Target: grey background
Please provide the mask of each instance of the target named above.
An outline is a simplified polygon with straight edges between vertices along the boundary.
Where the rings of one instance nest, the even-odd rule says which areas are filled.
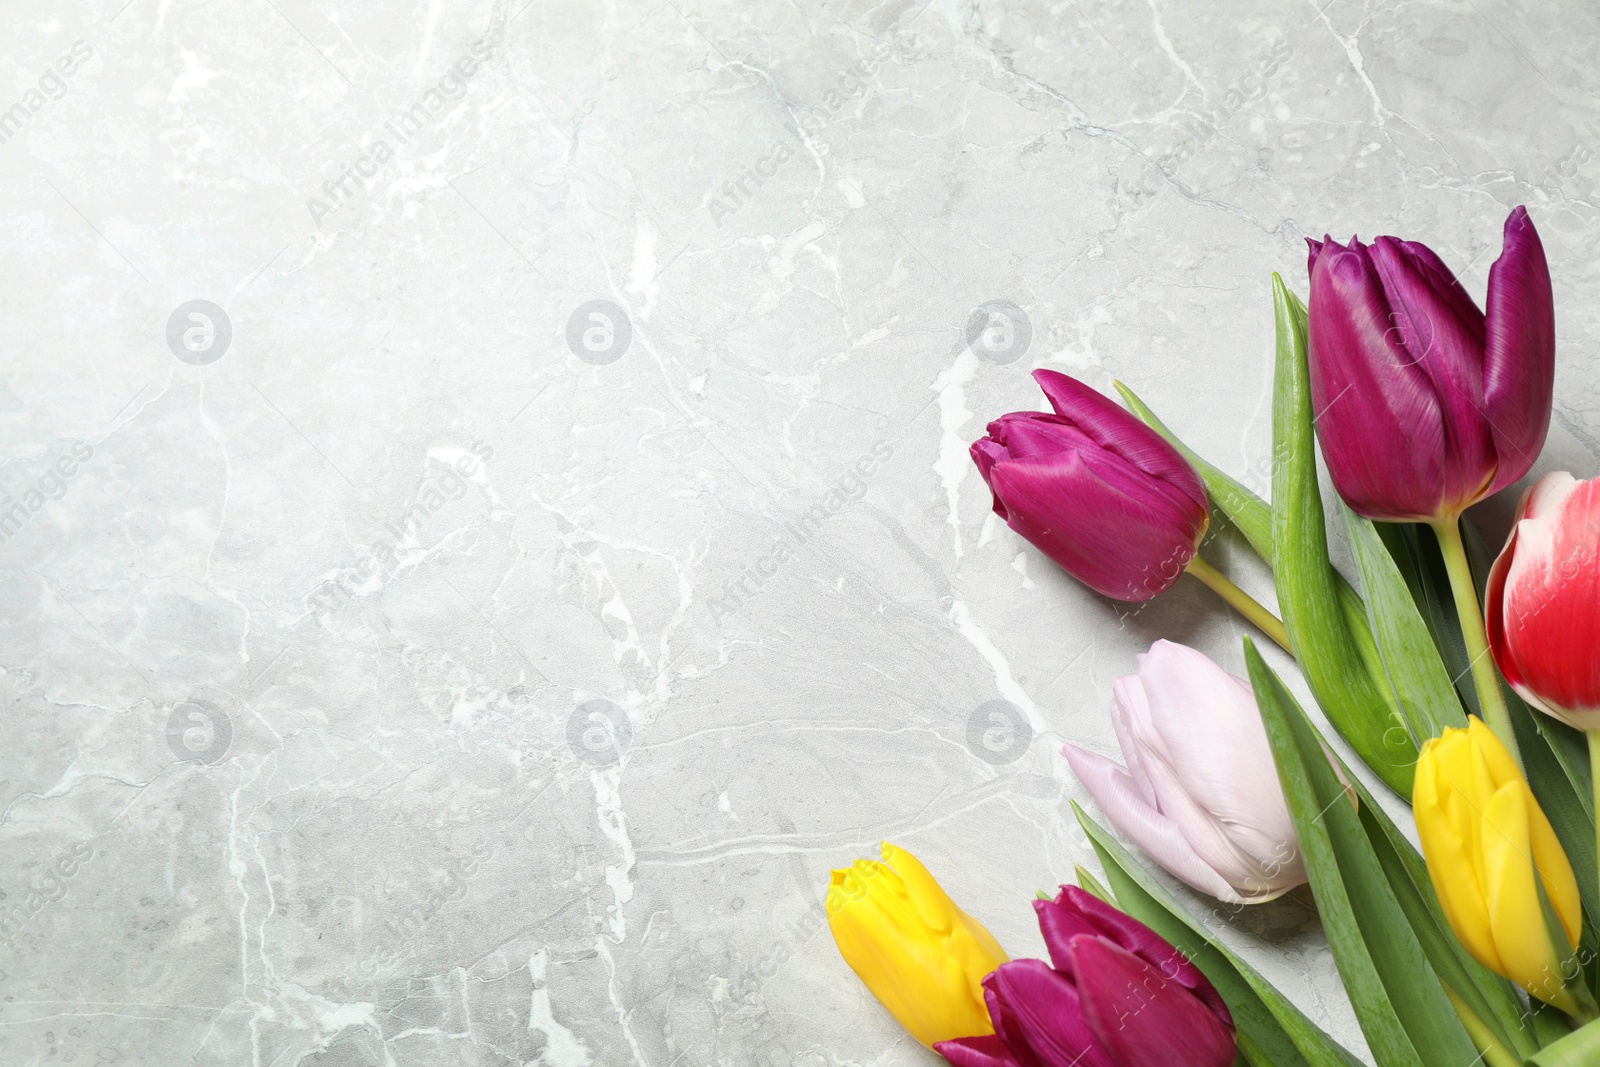
[[[1056,751],[1067,738],[1110,752],[1109,686],[1160,635],[1196,644],[1239,673],[1241,624],[1190,580],[1136,613],[1087,593],[995,521],[965,448],[992,416],[1041,405],[1031,368],[1127,381],[1201,452],[1266,491],[1271,270],[1304,291],[1304,236],[1392,233],[1430,242],[1480,296],[1508,208],[1528,204],[1552,259],[1560,334],[1556,423],[1541,467],[1596,473],[1596,13],[1581,3],[939,3],[229,0],[6,4],[0,110],[21,107],[0,150],[0,486],[10,520],[0,560],[0,1063],[909,1065],[932,1062],[858,986],[820,924],[825,873],[889,839],[914,851],[1016,956],[1041,952],[1027,899],[1093,860],[1066,802],[1084,796]],[[1318,1021],[1362,1048],[1309,908],[1296,897],[1214,922]],[[1270,601],[1262,570],[1225,536],[1206,554]],[[198,299],[223,310],[229,343],[183,312]],[[572,316],[592,300],[614,304],[618,322]]]

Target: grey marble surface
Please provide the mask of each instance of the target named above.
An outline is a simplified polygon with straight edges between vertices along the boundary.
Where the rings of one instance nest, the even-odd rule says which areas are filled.
[[[1598,403],[1595,11],[1582,3],[834,2],[53,0],[7,4],[0,44],[0,490],[0,1064],[912,1065],[934,1063],[864,993],[826,936],[819,903],[827,872],[889,839],[917,853],[1016,956],[1041,952],[1027,899],[1093,860],[1067,802],[1087,799],[1056,751],[1066,737],[1110,752],[1109,686],[1156,636],[1191,642],[1241,672],[1240,623],[1189,581],[1135,613],[1087,593],[996,521],[965,449],[995,414],[1042,405],[1027,373],[1037,366],[1131,384],[1199,450],[1264,491],[1269,429],[1270,271],[1303,290],[1305,235],[1393,232],[1432,243],[1480,295],[1508,208],[1528,204],[1552,258],[1560,340],[1556,422],[1541,466],[1594,474]],[[1322,1025],[1363,1049],[1313,915],[1294,897],[1217,925]],[[1269,600],[1266,575],[1226,538],[1206,552]]]

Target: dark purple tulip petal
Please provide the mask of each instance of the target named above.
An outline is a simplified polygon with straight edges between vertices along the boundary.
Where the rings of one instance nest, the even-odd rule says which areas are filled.
[[[1131,602],[1149,599],[1175,583],[1192,558],[1210,517],[1203,482],[1178,452],[1131,415],[1084,385],[1052,371],[1037,371],[1035,375],[1056,413],[1012,412],[988,424],[988,436],[973,444],[969,453],[992,492],[994,513],[1072,575],[1102,594]]]
[[[1106,1049],[1118,1067],[1230,1067],[1237,1053],[1234,1029],[1187,989],[1165,978],[1147,962],[1102,938],[1082,937],[1075,940],[1070,950],[1076,955],[1082,1017],[1100,1046]]]
[[[1308,277],[1314,270],[1318,259],[1324,247],[1324,242],[1320,242],[1310,238],[1306,238],[1306,242],[1308,246]],[[1331,241],[1331,238],[1325,237],[1325,241]]]
[[[1054,456],[1066,451],[1099,451],[1097,444],[1069,421],[1059,416],[1035,412],[1019,412],[1005,415],[988,425],[989,435],[1005,448],[1008,459],[1021,460]]]
[[[1068,451],[1047,459],[997,462],[990,471],[989,484],[996,498],[1004,501],[1008,525],[1081,581],[1102,594],[1127,601],[1144,601],[1175,584],[1195,552],[1195,542],[1204,528],[1177,511],[1162,492],[1133,495],[1117,471],[1110,470],[1100,454]]]
[[[1072,982],[1039,959],[1022,959],[1003,964],[983,981],[986,989],[993,988],[995,997],[1005,1008],[1005,1030],[997,1024],[996,1032],[1024,1065],[1023,1055],[1031,1054],[1039,1067],[1122,1067],[1098,1045],[1080,1010],[1078,993]]]
[[[1309,321],[1310,383],[1317,431],[1329,471],[1342,497],[1359,513],[1373,517],[1406,518],[1431,514],[1438,504],[1443,474],[1442,449],[1444,434],[1438,400],[1429,376],[1407,352],[1393,326],[1393,312],[1367,248],[1354,240],[1348,248],[1330,240],[1326,241],[1311,278]]]
[[[1390,237],[1379,237],[1369,251],[1390,304],[1393,326],[1413,364],[1427,375],[1439,406],[1442,451],[1449,460],[1443,466],[1444,485],[1437,487],[1446,506],[1462,507],[1481,496],[1496,464],[1494,446],[1484,415],[1483,382],[1483,317],[1434,254],[1420,255],[1421,244],[1406,245]]]
[[[935,1043],[933,1049],[955,1067],[1034,1067],[1034,1064],[1020,1059],[1011,1053],[996,1034],[977,1037],[969,1037]]]
[[[1076,886],[1063,886],[1054,901],[1035,900],[1034,904],[1043,938],[1052,962],[1059,971],[1075,977],[1070,945],[1077,936],[1092,935],[1107,939],[1153,966],[1159,974],[1191,991],[1221,1018],[1231,1023],[1231,1017],[1222,998],[1201,971],[1181,952],[1149,927]]]
[[[1425,245],[1381,236],[1368,247],[1354,238],[1347,247],[1329,239],[1308,242],[1311,291],[1309,318],[1310,377],[1317,432],[1331,476],[1342,497],[1358,512],[1373,519],[1428,521],[1451,516],[1527,473],[1542,446],[1550,417],[1554,351],[1553,306],[1548,268],[1539,238],[1523,207],[1506,219],[1504,249],[1490,273],[1487,317],[1481,312],[1443,261]]]
[[[991,973],[983,982],[985,1001],[995,1033],[994,1037],[1009,1050],[1021,1067],[1040,1067],[1038,1058],[1027,1045],[1014,1010],[1003,998],[996,983],[989,980],[994,977]]]
[[[988,437],[974,441],[968,452],[986,484],[991,484],[991,471],[995,464],[1007,458],[1005,447]],[[992,494],[992,505],[994,512],[1004,520],[1009,521],[1009,515],[1003,501],[998,494]]]
[[[1489,270],[1484,368],[1484,403],[1499,462],[1490,492],[1497,491],[1526,474],[1543,447],[1551,414],[1555,344],[1553,299],[1550,275],[1541,240],[1524,207],[1518,206],[1505,223],[1502,254]]]
[[[1446,264],[1429,248],[1419,242],[1399,241],[1392,238],[1380,238],[1379,241],[1393,241],[1412,262],[1412,266],[1426,277],[1436,296],[1448,305],[1454,315],[1471,333],[1478,343],[1482,343],[1484,328],[1484,315]]]
[[[1176,449],[1139,420],[1106,397],[1078,381],[1058,372],[1042,369],[1032,373],[1057,415],[1070,421],[1102,447],[1118,455],[1135,468],[1167,483],[1192,502],[1198,513],[1207,511],[1208,503],[1203,483],[1196,472]]]

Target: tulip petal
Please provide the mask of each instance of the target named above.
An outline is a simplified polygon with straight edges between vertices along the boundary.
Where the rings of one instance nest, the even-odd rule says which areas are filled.
[[[986,980],[986,986],[1005,1007],[1004,1040],[1009,1049],[1027,1048],[1042,1067],[1122,1067],[1100,1047],[1081,1014],[1079,996],[1072,982],[1040,960],[1024,959],[1005,964]],[[1088,937],[1079,940],[1099,943],[1099,939]]]
[[[1416,769],[1413,796],[1413,811],[1421,847],[1441,908],[1458,940],[1479,963],[1500,975],[1506,973],[1491,931],[1481,869],[1476,824],[1480,816],[1475,805],[1460,803],[1455,788],[1474,789],[1470,767],[1471,747],[1466,730],[1447,730],[1443,737],[1426,742]]]
[[[1505,544],[1493,563],[1486,579],[1484,602],[1486,636],[1492,657],[1507,682],[1521,695],[1523,682],[1511,647],[1506,609],[1506,583],[1518,544],[1518,530],[1527,512],[1533,491],[1531,487],[1523,492]],[[1530,700],[1531,704],[1548,712],[1543,706]]]
[[[996,1034],[977,1037],[963,1038],[935,1043],[934,1050],[955,1067],[1035,1067],[1037,1060],[1025,1061],[1013,1055]]]
[[[1191,501],[1196,509],[1203,512],[1208,508],[1207,496],[1199,476],[1177,450],[1139,420],[1109,399],[1081,382],[1055,371],[1040,368],[1032,375],[1057,414],[1070,420],[1102,446],[1120,456],[1135,467],[1172,485]]]
[[[990,472],[990,487],[1006,504],[1009,526],[1074,576],[1102,594],[1123,600],[1142,601],[1159,594],[1176,582],[1195,553],[1194,542],[1203,530],[1150,494],[1136,497],[1114,486],[1100,475],[1107,473],[1089,454],[1069,451],[1051,458],[995,463]]]
[[[1580,730],[1600,728],[1600,656],[1594,655],[1595,635],[1600,632],[1600,480],[1578,482],[1565,472],[1551,472],[1525,493],[1508,541],[1491,570],[1485,603],[1486,627],[1492,654],[1510,684],[1532,705]]]
[[[1161,867],[1193,888],[1229,903],[1244,903],[1227,881],[1198,855],[1185,834],[1174,822],[1147,802],[1125,770],[1106,758],[1068,744],[1062,750],[1074,772],[1084,784],[1114,826]]]
[[[1113,682],[1113,698],[1110,717],[1128,772],[1147,804],[1154,809],[1158,804],[1156,793],[1143,766],[1144,739],[1153,734],[1146,695],[1139,675],[1127,675]]]
[[[1138,660],[1152,731],[1160,737],[1159,758],[1141,757],[1161,769],[1147,769],[1153,778],[1163,776],[1172,786],[1161,790],[1160,810],[1183,829],[1197,853],[1247,899],[1269,899],[1306,880],[1293,823],[1275,770],[1270,747],[1251,688],[1202,653],[1173,641],[1159,640]],[[1173,792],[1178,793],[1205,817],[1199,824],[1186,817]]]
[[[1394,326],[1394,312],[1366,247],[1354,239],[1347,248],[1329,238],[1324,241],[1312,267],[1308,331],[1310,380],[1317,432],[1329,471],[1342,497],[1360,514],[1381,519],[1424,519],[1439,509],[1445,473],[1442,462],[1443,418],[1431,379],[1400,341]]]
[[[1237,1054],[1234,1028],[1183,987],[1166,980],[1150,965],[1103,939],[1078,938],[1071,948],[1078,959],[1080,1011],[1089,1028],[1119,1067],[1229,1067]]]
[[[1543,919],[1529,828],[1529,809],[1533,802],[1524,783],[1508,783],[1493,794],[1483,812],[1481,831],[1485,858],[1490,926],[1507,976],[1539,999],[1550,1000],[1563,985],[1558,969],[1570,950],[1552,945]]]
[[[1148,963],[1163,976],[1190,990],[1224,1019],[1231,1018],[1223,1000],[1202,971],[1179,950],[1145,924],[1078,887],[1063,885],[1055,900],[1034,900],[1041,931],[1053,962],[1059,971],[1073,978],[1071,944],[1074,938],[1086,935],[1104,937]]]
[[[991,486],[992,506],[994,512],[1003,520],[1009,521],[1009,516],[1004,503],[999,494],[992,491],[991,471],[995,464],[1005,459],[1007,454],[1003,446],[988,436],[974,442],[969,449],[969,454],[986,484]]]
[[[1002,996],[1000,980],[994,973],[983,981],[983,995],[994,1030],[994,1036],[1023,1067],[1041,1067],[1041,1061],[1029,1046],[1014,1009]]]
[[[1371,246],[1371,258],[1392,309],[1393,329],[1414,365],[1428,376],[1441,418],[1444,485],[1440,487],[1445,509],[1457,509],[1482,497],[1498,463],[1483,396],[1484,318],[1437,257],[1420,245],[1380,236]]]
[[[1566,853],[1541,807],[1530,794],[1528,815],[1531,852],[1543,888],[1567,936],[1569,948],[1576,949],[1581,935],[1582,907],[1575,874]]]
[[[1411,263],[1411,267],[1425,278],[1435,297],[1442,302],[1470,335],[1475,346],[1480,350],[1484,342],[1485,316],[1446,264],[1427,246],[1418,242],[1381,238],[1378,240],[1392,240]]]
[[[1540,238],[1524,207],[1513,209],[1504,226],[1503,251],[1489,271],[1483,389],[1486,412],[1499,463],[1490,492],[1498,491],[1528,473],[1542,448],[1551,418],[1555,346],[1553,298],[1549,269]]]
[[[1012,412],[991,422],[987,428],[988,435],[1004,446],[1009,459],[1026,459],[1049,456],[1062,451],[1101,451],[1097,442],[1067,419],[1054,415],[1038,412]]]
[[[940,1040],[992,1033],[981,980],[1007,958],[986,930],[954,905],[917,860],[908,853],[885,843],[883,850],[887,863],[863,860],[832,873],[826,902],[829,927],[841,956],[885,1008],[918,1040],[928,1047]]]

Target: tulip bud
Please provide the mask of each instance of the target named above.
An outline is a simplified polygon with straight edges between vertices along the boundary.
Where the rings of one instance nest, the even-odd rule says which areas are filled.
[[[1541,242],[1524,208],[1517,207],[1506,220],[1502,253],[1490,270],[1485,316],[1436,254],[1422,244],[1381,236],[1371,244],[1310,241],[1309,365],[1318,436],[1329,472],[1340,494],[1355,511],[1374,519],[1431,522],[1451,517],[1526,474],[1543,446],[1551,413],[1554,360],[1554,315],[1550,276]]]
[[[1516,764],[1496,736],[1475,716],[1466,729],[1450,729],[1425,744],[1416,768],[1413,806],[1422,852],[1441,907],[1458,940],[1479,963],[1521,986],[1531,995],[1575,1016],[1588,997],[1573,955],[1580,936],[1581,904],[1573,870],[1552,828]]]
[[[1509,538],[1490,571],[1485,598],[1486,629],[1491,652],[1504,677],[1529,704],[1584,732],[1600,730],[1600,658],[1595,652],[1600,637],[1600,480],[1577,481],[1567,472],[1551,472],[1523,494]]]
[[[1194,556],[1209,520],[1208,500],[1199,476],[1172,446],[1126,411],[1083,384],[1056,372],[1040,369],[1033,374],[1056,413],[1014,412],[988,424],[988,436],[972,444],[971,455],[992,493],[994,511],[1018,533],[1079,580],[1104,595],[1127,601],[1145,601],[1174,585]]]
[[[1066,886],[1056,899],[1033,902],[1054,968],[1039,960],[1020,960],[1004,964],[983,982],[994,1034],[939,1043],[935,1049],[957,1067],[1228,1067],[1237,1057],[1235,1027],[1225,1003],[1198,968],[1152,930],[1075,886]]]
[[[1115,827],[1170,873],[1193,888],[1229,903],[1267,902],[1308,880],[1298,842],[1252,689],[1197,650],[1160,639],[1139,660],[1139,671],[1115,682],[1112,721],[1127,767],[1070,744],[1061,750]]]
[[[917,1040],[929,1047],[941,1040],[993,1033],[983,997],[982,980],[1009,957],[986,929],[956,906],[919,861],[909,853],[883,842],[882,861],[858,860],[849,868],[832,871],[825,905],[831,932],[843,958],[873,994]]]

